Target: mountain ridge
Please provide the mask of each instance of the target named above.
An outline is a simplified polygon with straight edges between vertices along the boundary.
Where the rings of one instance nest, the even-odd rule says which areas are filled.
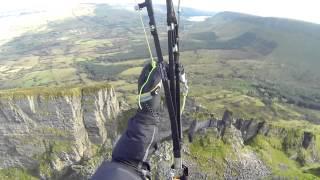
[[[185,158],[193,169],[196,179],[204,179],[236,176],[240,179],[251,179],[261,172],[265,176],[292,178],[311,179],[316,177],[320,159],[320,136],[319,132],[320,111],[304,106],[301,102],[312,104],[320,102],[320,81],[318,69],[318,34],[313,32],[314,25],[301,26],[301,23],[281,24],[282,20],[267,20],[275,23],[265,23],[265,19],[241,15],[240,20],[235,20],[237,15],[225,13],[211,18],[204,22],[189,22],[182,18],[183,25],[181,33],[181,60],[187,73],[190,90],[183,119],[185,127],[192,119],[201,123],[209,119],[222,117],[226,109],[234,112],[236,119],[230,117],[228,122],[215,121],[218,124],[236,121],[237,128],[228,126],[226,136],[219,138],[217,128],[196,135],[194,143],[186,144]],[[27,159],[33,175],[38,178],[55,177],[55,172],[80,175],[92,174],[103,158],[110,158],[112,145],[117,135],[123,131],[129,118],[136,112],[137,80],[143,67],[149,60],[144,40],[144,36],[137,13],[104,5],[97,5],[90,16],[77,16],[61,21],[50,22],[49,26],[39,31],[31,31],[0,47],[0,88],[8,89],[0,92],[0,121],[4,124],[0,128],[0,134],[10,132],[9,137],[0,136],[0,147],[1,158],[5,158],[12,153],[18,156],[18,161],[0,161],[2,167],[22,168],[18,162]],[[156,15],[163,52],[166,52],[167,40],[165,14]],[[171,166],[171,149],[167,141],[166,152],[153,163],[157,165],[166,161]],[[97,82],[108,82],[115,87],[115,93],[106,86],[83,87]],[[0,177],[18,177],[11,169],[0,170]],[[80,147],[78,151],[70,146],[69,137],[78,140]],[[165,114],[160,124],[165,126],[160,130],[169,130],[169,122]],[[117,118],[111,117],[109,112],[117,112],[126,108]],[[160,173],[171,168],[163,168],[152,171]],[[35,157],[27,157],[21,154],[40,154]],[[39,146],[38,153],[32,149],[35,145]],[[147,25],[148,18],[144,13],[143,18]],[[286,31],[293,25],[295,31]],[[27,135],[35,131],[36,137]],[[43,142],[43,136],[50,141]],[[247,139],[246,143],[241,143],[243,139]],[[230,19],[224,21],[223,16]],[[72,127],[76,131],[69,132]],[[251,164],[250,159],[257,163]],[[89,168],[83,169],[82,164]],[[259,128],[262,122],[265,126]],[[67,158],[73,158],[71,163]],[[77,136],[79,132],[83,137]]]
[[[269,16],[262,16],[245,13],[233,11],[223,11],[215,14],[215,16],[220,16],[229,17],[231,19],[238,19],[242,17],[249,18],[249,17],[254,18],[262,18],[268,20],[277,20],[285,22],[286,21],[298,23],[309,24],[317,25],[320,29],[320,24],[309,21],[300,20],[292,18],[277,17]]]

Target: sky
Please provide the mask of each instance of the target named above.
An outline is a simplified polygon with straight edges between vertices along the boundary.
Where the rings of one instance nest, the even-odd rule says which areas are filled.
[[[217,12],[226,11],[232,11],[245,13],[262,16],[271,17],[278,17],[302,20],[304,21],[308,21],[320,24],[320,9],[319,11],[320,4],[320,0],[181,0],[182,6],[197,8],[199,9]],[[137,1],[138,2],[142,2],[143,0],[0,0],[0,12],[10,11],[18,9],[43,9],[56,11],[60,11],[67,10],[76,6],[80,3],[92,2],[99,3],[113,3],[111,4],[119,3],[124,4],[129,3],[133,4]],[[154,0],[154,3],[165,3],[165,0]],[[175,4],[178,0],[174,0]]]

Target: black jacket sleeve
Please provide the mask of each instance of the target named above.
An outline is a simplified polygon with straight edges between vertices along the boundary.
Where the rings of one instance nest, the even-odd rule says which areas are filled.
[[[134,179],[145,179],[144,177],[148,176],[150,172],[150,167],[148,161],[152,152],[154,152],[156,143],[158,140],[158,116],[152,113],[140,112],[139,113],[139,109],[135,116],[134,116],[129,120],[127,129],[122,135],[113,150],[112,157],[112,162],[105,162],[100,166],[91,179],[94,180],[116,180],[125,179],[129,180]]]
[[[128,127],[119,140],[113,150],[112,157],[113,161],[123,161],[128,162],[134,166],[138,166],[140,168],[145,165],[149,166],[148,162],[150,154],[155,151],[155,145],[158,140],[158,129],[157,125],[158,119],[156,115],[149,113],[141,112],[137,112],[136,115],[131,118],[128,123]]]

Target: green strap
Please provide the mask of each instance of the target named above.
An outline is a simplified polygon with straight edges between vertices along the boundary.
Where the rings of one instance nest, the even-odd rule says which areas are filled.
[[[143,85],[142,86],[140,90],[139,89],[138,102],[139,108],[142,109],[141,103],[141,99],[142,91],[148,82],[149,82],[151,75],[156,68],[157,67],[155,61],[152,60],[152,64],[151,62],[152,67],[151,71],[149,73],[147,79]]]

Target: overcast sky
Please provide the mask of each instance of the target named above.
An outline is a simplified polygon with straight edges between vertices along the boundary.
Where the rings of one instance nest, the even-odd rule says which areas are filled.
[[[224,11],[231,11],[240,12],[263,16],[280,17],[295,19],[313,22],[320,24],[320,9],[319,11],[320,4],[320,0],[181,0],[183,6],[193,7],[200,9],[213,11],[217,12]],[[18,9],[49,9],[57,11],[58,9],[63,10],[74,7],[79,3],[89,2],[112,3],[128,3],[141,2],[144,0],[0,0],[0,12],[13,10]],[[166,0],[154,0],[155,3],[164,3]],[[177,0],[173,1],[177,3]]]

